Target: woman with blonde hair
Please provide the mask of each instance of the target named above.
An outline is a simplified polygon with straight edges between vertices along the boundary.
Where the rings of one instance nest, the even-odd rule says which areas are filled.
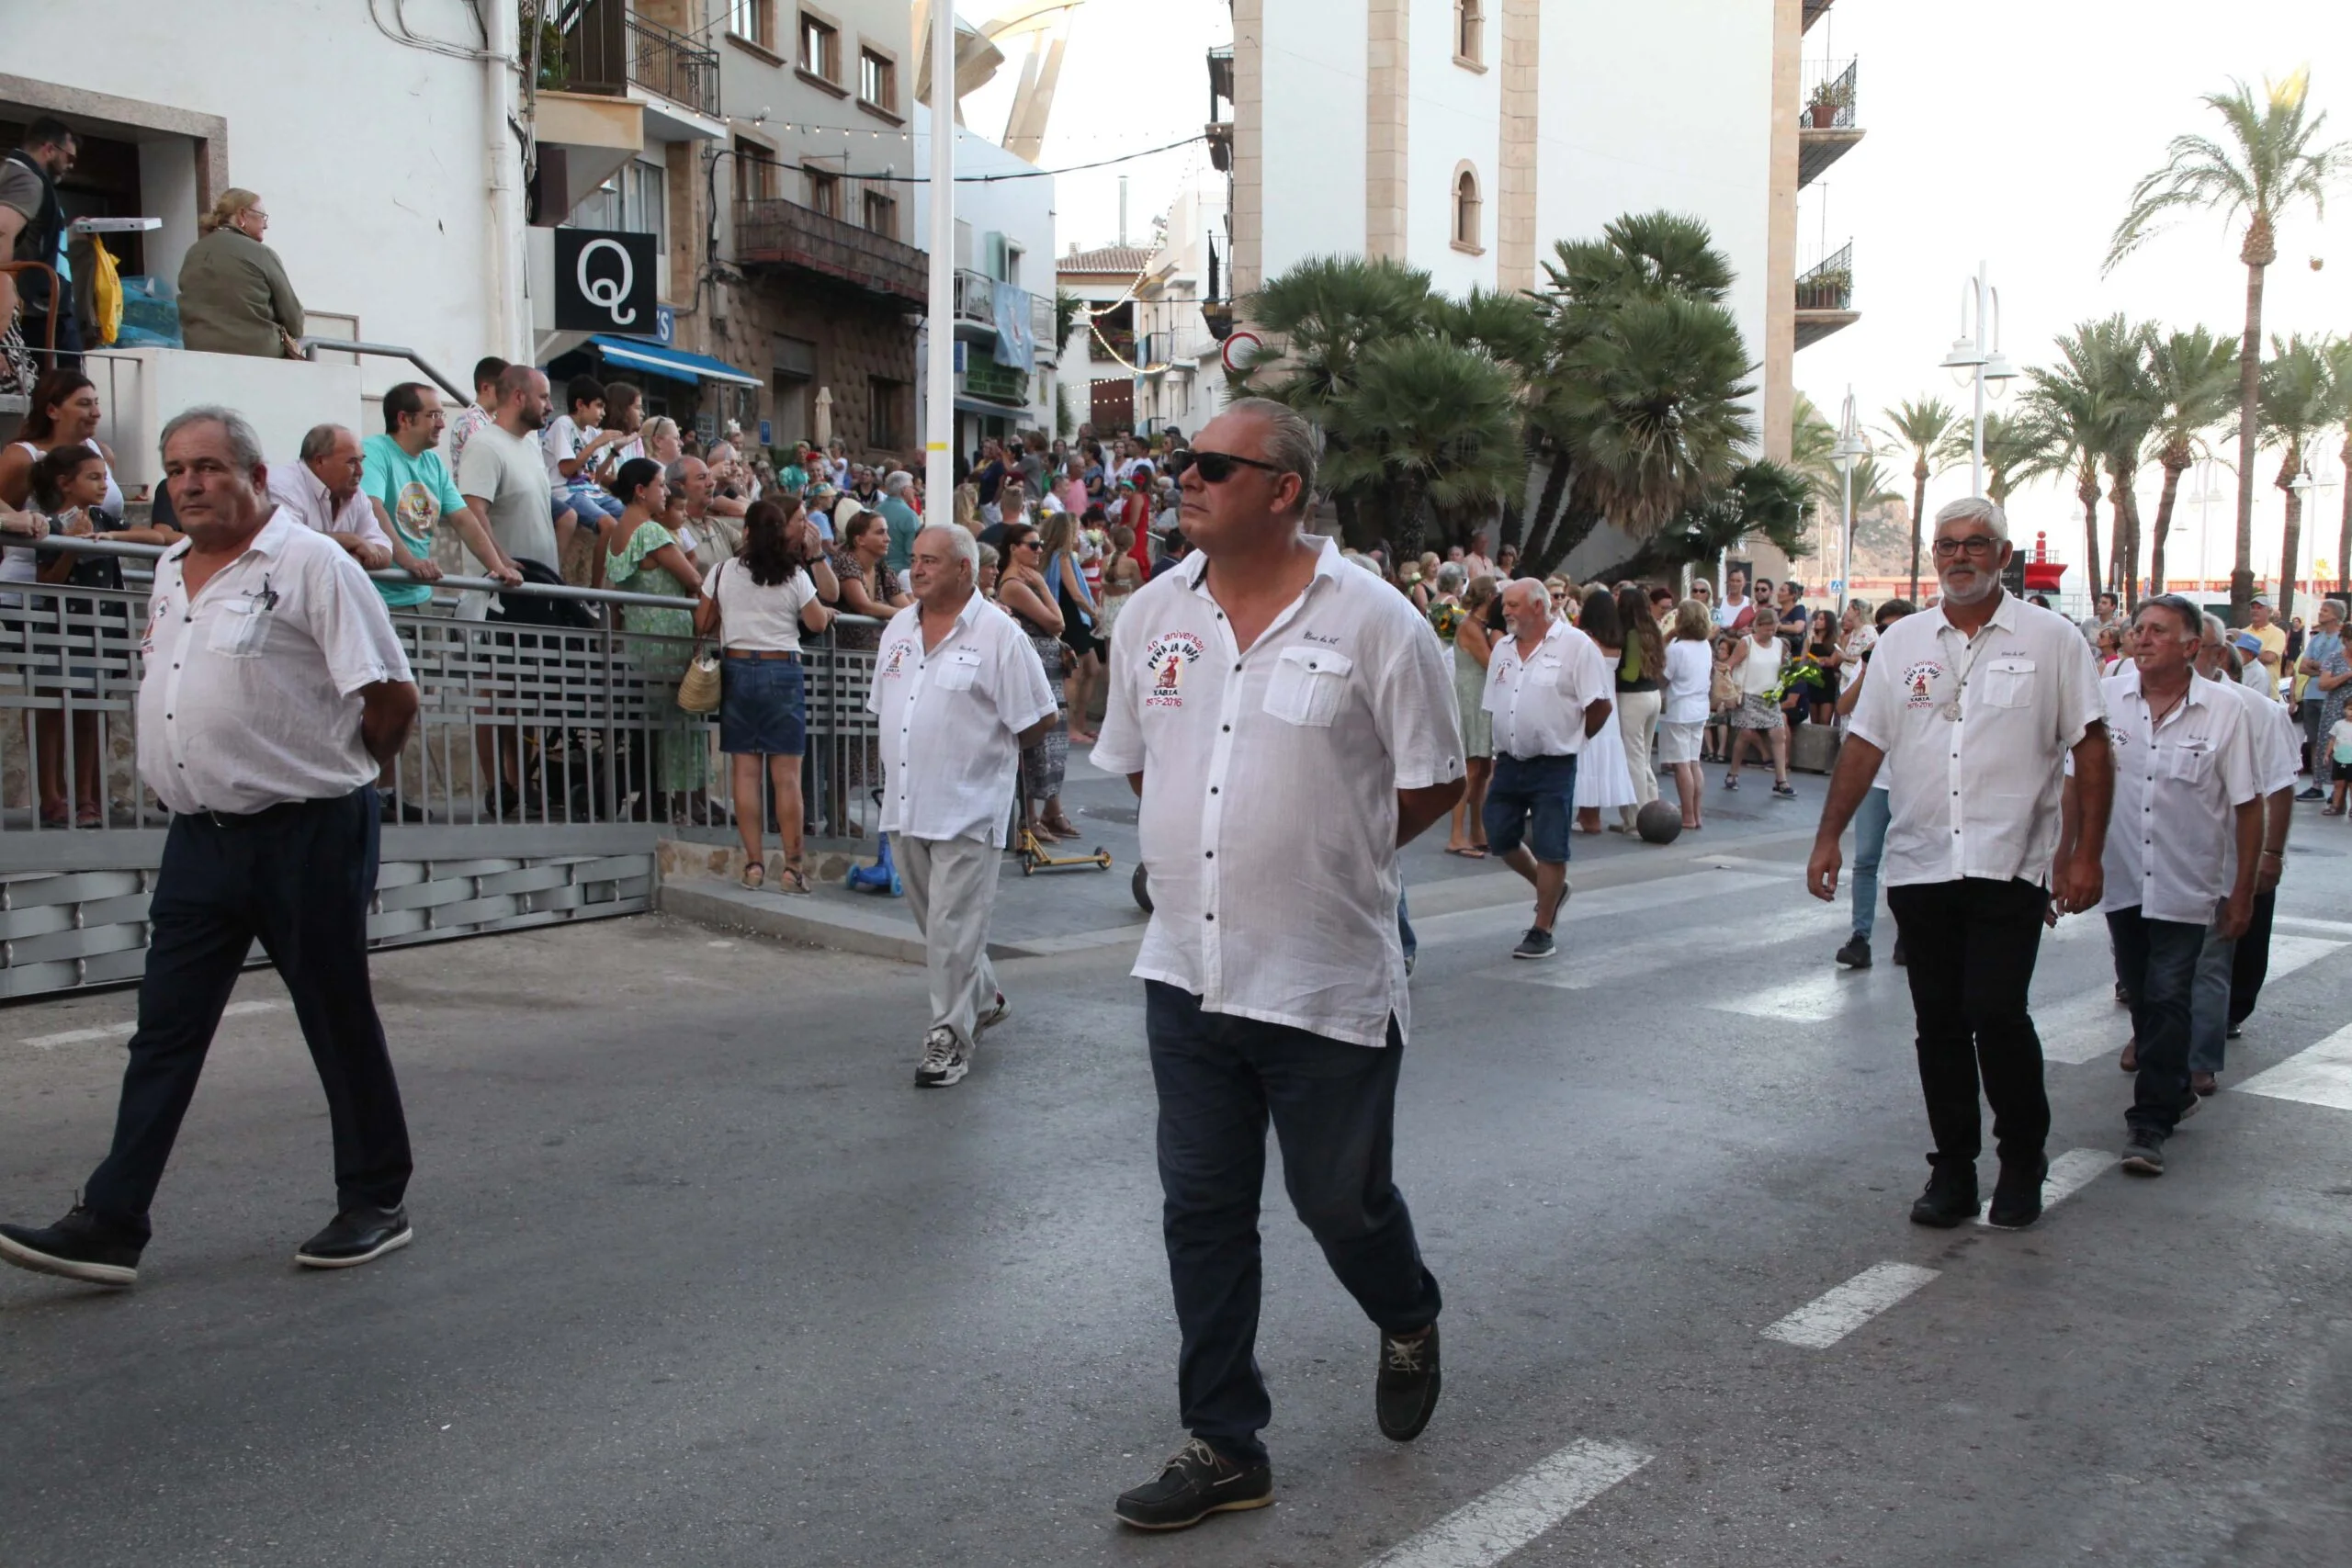
[[[187,252],[178,274],[179,312],[184,344],[188,350],[266,357],[300,357],[297,341],[304,334],[304,310],[276,252],[262,241],[270,219],[254,192],[232,187],[224,191],[199,221],[200,238]]]
[[[1704,731],[1708,718],[1713,665],[1712,612],[1705,602],[1695,597],[1683,600],[1673,614],[1671,640],[1663,657],[1665,695],[1658,732],[1658,761],[1673,770],[1685,829],[1702,829],[1702,775],[1701,766]]]
[[[1102,643],[1096,630],[1102,611],[1087,589],[1076,555],[1078,541],[1076,521],[1066,513],[1049,513],[1038,524],[1042,539],[1046,586],[1053,593],[1063,623],[1058,638],[1069,651],[1069,739],[1072,744],[1091,746],[1096,737],[1086,726],[1102,668]]]

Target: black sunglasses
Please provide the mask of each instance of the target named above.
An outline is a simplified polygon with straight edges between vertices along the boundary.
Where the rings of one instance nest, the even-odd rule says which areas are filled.
[[[1284,472],[1278,465],[1223,452],[1180,449],[1170,456],[1167,466],[1170,478],[1180,478],[1188,468],[1196,468],[1205,483],[1219,484],[1230,479],[1239,467],[1249,467],[1272,474]]]

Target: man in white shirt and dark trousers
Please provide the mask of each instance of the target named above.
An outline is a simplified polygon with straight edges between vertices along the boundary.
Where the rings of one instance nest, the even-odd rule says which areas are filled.
[[[1547,960],[1557,951],[1553,931],[1558,908],[1567,896],[1566,863],[1571,850],[1577,761],[1588,739],[1612,720],[1615,677],[1590,637],[1553,614],[1547,589],[1539,579],[1519,579],[1504,586],[1501,604],[1510,636],[1498,642],[1488,666],[1482,705],[1493,717],[1494,769],[1482,815],[1490,850],[1536,888],[1532,924],[1511,954],[1515,959]]]
[[[2136,1060],[2134,1104],[2125,1116],[2129,1140],[2120,1163],[2127,1172],[2155,1177],[2165,1169],[2164,1145],[2179,1122],[2201,1103],[2190,1077],[2192,1000],[2199,960],[2210,937],[2227,944],[2244,933],[2250,914],[2262,828],[2254,716],[2245,704],[2196,675],[2194,664],[2201,639],[2201,615],[2189,601],[2173,594],[2143,600],[2128,637],[2132,662],[2102,682],[2114,759],[2113,812],[2104,847],[2104,912],[2112,939],[2118,977],[2132,999]],[[2071,813],[2062,857],[2072,849]]]
[[[241,415],[200,407],[173,418],[162,432],[164,477],[186,540],[157,562],[137,704],[140,773],[173,815],[149,911],[150,944],[111,1149],[67,1217],[46,1228],[0,1226],[0,1259],[102,1286],[130,1286],[150,1232],[148,1211],[239,971],[256,939],[278,967],[326,1091],[334,1153],[338,1217],[296,1252],[300,1266],[350,1268],[407,1244],[412,1233],[402,1204],[412,1160],[397,1084],[371,995],[365,927],[377,874],[379,812],[373,787],[379,765],[398,752],[418,710],[417,688],[379,594],[343,548],[269,505],[260,444]]]
[[[1433,632],[1403,596],[1302,530],[1316,465],[1313,428],[1295,411],[1259,398],[1233,402],[1170,465],[1182,475],[1183,531],[1199,548],[1135,593],[1114,630],[1107,708],[1093,762],[1127,774],[1140,799],[1140,837],[1155,908],[1134,973],[1146,982],[1146,1023],[1157,1095],[1164,1235],[1180,1329],[1179,1409],[1192,1437],[1152,1480],[1120,1495],[1114,1516],[1134,1529],[1171,1529],[1272,1501],[1272,1473],[1260,1435],[1272,1411],[1254,1355],[1261,1280],[1259,1222],[1269,1121],[1281,1143],[1291,1201],[1339,1279],[1380,1331],[1374,1404],[1379,1430],[1396,1441],[1419,1435],[1439,1395],[1438,1284],[1421,1261],[1409,1213],[1390,1175],[1395,1100],[1409,1014],[1399,930],[1397,849],[1445,816],[1462,793],[1464,768],[1449,667]]]
[[[910,570],[914,602],[897,613],[881,637],[866,705],[878,718],[887,780],[879,827],[889,834],[910,911],[925,940],[932,1016],[914,1080],[919,1087],[950,1087],[967,1076],[978,1032],[1004,1018],[1008,1007],[987,956],[987,934],[1013,799],[1020,748],[1044,735],[1058,710],[1034,645],[1006,614],[976,592],[979,548],[968,530],[939,524],[917,535]]]
[[[2045,916],[2052,900],[2066,914],[2097,907],[2113,775],[2098,673],[2088,645],[2070,622],[2004,592],[1999,578],[2011,555],[2003,510],[1984,498],[1952,502],[1936,515],[1933,556],[1942,594],[1938,607],[1895,622],[1882,633],[1838,763],[1807,870],[1809,891],[1832,902],[1842,861],[1838,841],[1883,761],[1890,768],[1890,819],[1882,872],[1907,959],[1921,1081],[1935,1146],[1928,1189],[1910,1212],[1915,1223],[1950,1228],[1975,1216],[1982,1131],[1978,1085],[1992,1109],[2001,1171],[1986,1219],[2006,1228],[2029,1224],[2040,1215],[2050,1113],[2028,995]],[[2073,756],[2081,828],[2073,852],[2052,864],[2061,832],[2062,765]]]

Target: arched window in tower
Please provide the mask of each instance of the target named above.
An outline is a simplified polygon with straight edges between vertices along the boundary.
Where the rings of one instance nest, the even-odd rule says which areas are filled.
[[[1483,0],[1454,0],[1455,22],[1455,56],[1458,62],[1473,65],[1483,65]]]
[[[1455,248],[1472,252],[1483,251],[1482,224],[1482,203],[1477,176],[1474,168],[1465,161],[1457,166],[1453,181],[1453,243]]]

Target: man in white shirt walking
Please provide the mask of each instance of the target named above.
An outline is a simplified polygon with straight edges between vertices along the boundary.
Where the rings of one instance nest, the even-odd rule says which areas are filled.
[[[1999,578],[2011,555],[2005,513],[1989,500],[1950,502],[1936,517],[1933,554],[1942,596],[1935,608],[1895,622],[1882,632],[1831,784],[1806,874],[1810,892],[1832,902],[1843,860],[1838,842],[1883,762],[1890,768],[1890,819],[1883,869],[1890,908],[1897,921],[1917,1020],[1917,1054],[1934,1145],[1929,1182],[1910,1214],[1920,1224],[1954,1227],[1976,1214],[1981,1081],[2002,1164],[1987,1220],[2004,1227],[2029,1225],[2041,1213],[2050,1116],[2041,1051],[2027,1001],[2044,919],[2053,897],[2061,912],[2078,913],[2098,906],[2113,770],[2096,667],[2082,634],[2064,619],[2005,593]],[[2073,756],[2081,825],[2074,852],[2052,864],[2060,836],[2063,762]]]
[[[196,407],[166,423],[161,441],[165,479],[186,539],[157,561],[138,694],[138,769],[173,816],[148,913],[150,942],[111,1147],[69,1215],[49,1227],[0,1226],[0,1260],[93,1284],[130,1286],[150,1232],[148,1212],[230,995],[254,941],[271,956],[288,992],[326,1092],[334,1154],[338,1216],[295,1253],[301,1267],[335,1269],[367,1262],[411,1240],[403,1201],[412,1159],[396,1080],[370,990],[365,927],[378,872],[379,809],[373,787],[379,765],[399,752],[419,706],[408,662],[376,588],[344,551],[268,503],[260,443],[240,414]]]
[[[1182,1338],[1178,1372],[1181,1416],[1192,1437],[1152,1480],[1121,1495],[1114,1517],[1138,1529],[1173,1529],[1273,1500],[1262,1431],[1272,1410],[1254,1354],[1262,1276],[1258,1223],[1271,1119],[1293,1202],[1340,1281],[1380,1331],[1374,1414],[1385,1436],[1405,1441],[1421,1431],[1439,1394],[1439,1286],[1420,1258],[1410,1214],[1390,1175],[1395,1099],[1408,1022],[1396,851],[1445,816],[1463,791],[1464,763],[1449,667],[1433,632],[1405,598],[1301,528],[1313,494],[1315,432],[1296,412],[1260,398],[1236,400],[1181,455],[1183,532],[1199,547],[1133,595],[1113,632],[1106,717],[1092,760],[1135,786],[1155,910],[1137,961],[1158,1102],[1163,1230]]]
[[[910,572],[915,601],[897,613],[881,637],[866,706],[878,717],[887,781],[879,827],[890,835],[911,914],[925,940],[932,1017],[914,1080],[919,1087],[950,1087],[967,1076],[978,1032],[1001,1020],[1008,1008],[986,955],[987,933],[1013,798],[1020,747],[1042,737],[1057,714],[1052,691],[1033,644],[1007,615],[976,592],[979,551],[968,530],[944,524],[924,529],[915,540]]]
[[[2250,705],[2194,673],[2201,636],[2201,615],[2187,599],[2165,594],[2142,602],[2129,635],[2132,661],[2102,682],[2114,757],[2113,815],[2104,845],[2102,912],[2109,924],[2119,979],[2132,999],[2136,1060],[2134,1104],[2125,1116],[2129,1140],[2120,1163],[2126,1171],[2152,1177],[2164,1173],[2164,1145],[2178,1123],[2200,1105],[2190,1078],[2192,998],[2199,959],[2209,936],[2227,944],[2244,933],[2250,915],[2262,829],[2262,802],[2256,773],[2256,734]]]
[[[1531,578],[1510,581],[1502,592],[1503,612],[1511,635],[1497,645],[1488,665],[1482,705],[1493,717],[1494,770],[1482,813],[1490,851],[1536,889],[1532,923],[1512,953],[1513,959],[1547,960],[1557,951],[1553,927],[1566,893],[1577,761],[1588,739],[1613,720],[1614,673],[1590,637],[1555,615],[1544,582]]]

